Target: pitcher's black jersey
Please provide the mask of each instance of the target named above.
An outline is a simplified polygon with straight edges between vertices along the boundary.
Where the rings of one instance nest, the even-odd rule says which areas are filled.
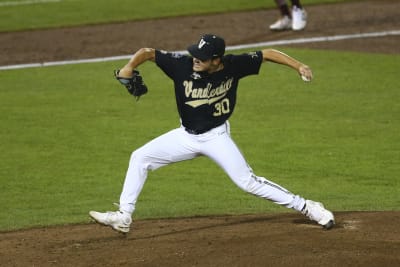
[[[157,50],[155,60],[159,68],[174,81],[175,95],[178,110],[183,126],[200,133],[205,132],[224,123],[230,117],[234,110],[236,102],[237,89],[239,80],[247,75],[258,74],[263,59],[261,51],[238,55],[225,55],[222,59],[224,67],[222,70],[209,74],[206,72],[197,72],[193,71],[193,58],[185,55]]]

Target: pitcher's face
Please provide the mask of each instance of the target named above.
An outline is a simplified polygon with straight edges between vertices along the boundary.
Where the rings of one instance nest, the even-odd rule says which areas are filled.
[[[199,72],[208,71],[208,70],[210,67],[211,63],[211,59],[203,61],[199,59],[195,58],[193,58],[193,69],[194,71]]]
[[[203,61],[199,59],[195,58],[193,58],[193,70],[197,72],[206,72],[210,73],[214,72],[219,69],[220,61],[220,59],[210,59]]]

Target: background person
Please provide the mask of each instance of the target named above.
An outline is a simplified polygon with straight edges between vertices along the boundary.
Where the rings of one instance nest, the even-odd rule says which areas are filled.
[[[274,0],[279,8],[281,16],[277,21],[269,26],[270,30],[276,31],[291,30],[297,31],[302,30],[306,27],[307,21],[307,14],[300,2],[300,0],[291,0],[292,9],[290,10],[286,0]]]

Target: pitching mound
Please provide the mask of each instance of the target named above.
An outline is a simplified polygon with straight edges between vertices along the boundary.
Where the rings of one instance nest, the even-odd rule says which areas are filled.
[[[0,255],[2,266],[153,266],[231,266],[371,266],[400,266],[400,234],[398,224],[400,220],[400,212],[335,212],[337,223],[336,227],[328,231],[314,224],[303,216],[296,213],[206,217],[136,221],[130,233],[124,236],[107,227],[95,224],[75,225],[17,231],[0,234]]]

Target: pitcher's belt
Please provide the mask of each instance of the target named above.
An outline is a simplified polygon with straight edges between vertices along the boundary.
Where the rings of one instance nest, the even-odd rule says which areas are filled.
[[[188,132],[190,134],[197,135],[202,134],[212,129],[202,130],[194,130],[184,127],[186,128],[184,128],[186,132]]]

